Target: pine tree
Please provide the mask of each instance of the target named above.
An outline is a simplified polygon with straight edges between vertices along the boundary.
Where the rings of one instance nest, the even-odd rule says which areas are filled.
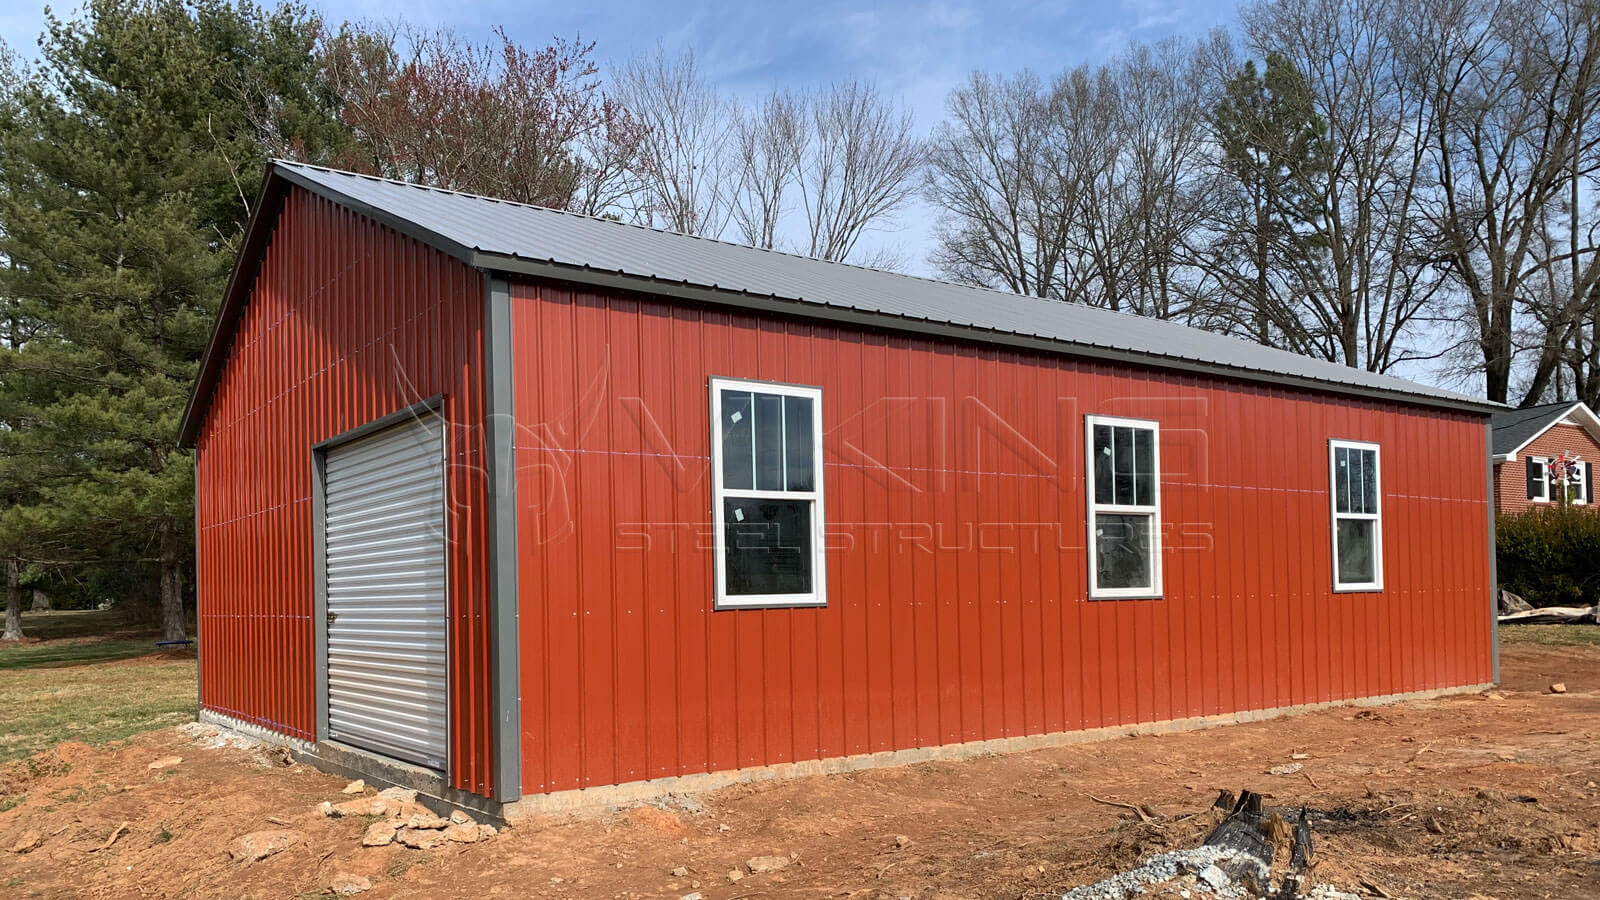
[[[1239,218],[1231,224],[1233,251],[1243,262],[1242,292],[1247,302],[1249,336],[1269,346],[1284,338],[1293,344],[1298,330],[1295,315],[1271,284],[1275,274],[1291,273],[1312,249],[1304,226],[1319,214],[1315,199],[1308,190],[1309,178],[1321,163],[1323,124],[1314,110],[1310,92],[1302,75],[1286,57],[1268,53],[1264,75],[1251,60],[1226,84],[1225,95],[1212,115],[1213,131],[1222,153],[1222,167],[1232,186]]]
[[[0,349],[0,398],[10,410],[1,482],[25,494],[0,517],[0,546],[16,558],[53,566],[138,566],[156,577],[166,640],[185,637],[182,572],[193,551],[193,471],[191,457],[176,446],[177,427],[264,164],[263,134],[290,135],[305,156],[316,158],[343,139],[311,61],[319,23],[298,5],[268,9],[218,0],[90,0],[76,22],[49,18],[38,65],[14,90],[0,139],[0,295],[30,328],[25,340]]]

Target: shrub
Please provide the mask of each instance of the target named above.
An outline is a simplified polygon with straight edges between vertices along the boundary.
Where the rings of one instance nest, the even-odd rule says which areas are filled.
[[[1556,606],[1589,606],[1600,602],[1600,512],[1583,507],[1554,507],[1524,513],[1498,516],[1496,524],[1498,575],[1501,587],[1521,596],[1535,607]]]

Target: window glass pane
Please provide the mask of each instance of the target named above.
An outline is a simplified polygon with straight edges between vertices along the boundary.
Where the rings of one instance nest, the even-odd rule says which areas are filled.
[[[1134,475],[1133,429],[1126,427],[1113,427],[1113,451],[1112,460],[1115,488],[1113,501],[1117,504],[1135,504]]]
[[[724,502],[726,589],[728,595],[803,594],[812,592],[812,551],[811,500],[761,500],[746,498],[727,498]]]
[[[1155,504],[1156,475],[1154,461],[1154,432],[1149,429],[1134,429],[1136,482],[1136,504],[1144,506],[1151,506]]]
[[[814,489],[813,460],[814,441],[813,426],[813,400],[808,397],[785,396],[783,400],[785,421],[785,446],[787,489],[793,491],[810,491]]]
[[[1377,494],[1377,485],[1378,477],[1376,452],[1371,450],[1364,450],[1359,453],[1362,463],[1362,496],[1361,501],[1362,511],[1369,514],[1377,514],[1379,510]]]
[[[1110,426],[1098,424],[1093,427],[1094,447],[1094,457],[1095,503],[1111,503],[1113,494],[1112,461],[1112,442]]]
[[[721,396],[721,418],[723,483],[726,489],[753,489],[752,393],[723,390]]]
[[[1095,518],[1097,583],[1099,588],[1149,588],[1153,586],[1151,543],[1152,515],[1097,514]]]
[[[783,466],[784,462],[783,419],[782,411],[783,397],[779,395],[756,393],[754,397],[754,431],[756,490],[784,490]]]
[[[1339,582],[1346,584],[1372,583],[1376,580],[1376,558],[1374,542],[1374,521],[1365,519],[1338,519],[1336,525],[1336,563]]]

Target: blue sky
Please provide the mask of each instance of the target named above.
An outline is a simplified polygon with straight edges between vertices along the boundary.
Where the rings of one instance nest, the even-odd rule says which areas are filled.
[[[807,87],[850,75],[870,78],[911,105],[923,130],[941,118],[945,94],[975,68],[1005,73],[1028,67],[1048,75],[1081,63],[1102,61],[1135,41],[1153,41],[1172,34],[1199,35],[1214,27],[1234,24],[1236,0],[1195,0],[1178,4],[1147,0],[977,3],[964,0],[897,0],[873,4],[784,2],[707,3],[699,2],[556,3],[479,0],[450,4],[412,0],[310,0],[330,20],[402,19],[421,25],[446,26],[470,37],[485,37],[497,25],[525,45],[539,46],[555,36],[593,40],[602,65],[661,43],[670,49],[693,46],[706,71],[721,87],[739,96],[756,96],[774,86]],[[862,248],[898,247],[909,270],[925,275],[932,211],[920,206],[906,212],[896,232],[869,236]],[[0,38],[23,56],[31,56],[43,24],[42,0],[9,0],[0,11]],[[57,14],[76,5],[56,2]]]

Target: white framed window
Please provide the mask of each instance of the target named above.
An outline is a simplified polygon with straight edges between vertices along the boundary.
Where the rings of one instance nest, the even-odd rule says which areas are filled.
[[[1549,459],[1544,457],[1530,457],[1527,461],[1527,497],[1531,502],[1546,503],[1551,502],[1549,470]]]
[[[1335,591],[1382,591],[1382,541],[1381,490],[1379,444],[1334,439],[1329,445],[1332,524],[1332,548]]]
[[[821,388],[714,377],[710,381],[712,444],[715,605],[719,608],[826,606]]]
[[[1162,594],[1159,456],[1158,424],[1153,421],[1089,415],[1086,419],[1089,597],[1094,598],[1154,598]]]
[[[1591,475],[1589,462],[1580,462],[1575,465],[1572,476],[1567,485],[1569,503],[1576,505],[1586,505],[1592,497]]]

